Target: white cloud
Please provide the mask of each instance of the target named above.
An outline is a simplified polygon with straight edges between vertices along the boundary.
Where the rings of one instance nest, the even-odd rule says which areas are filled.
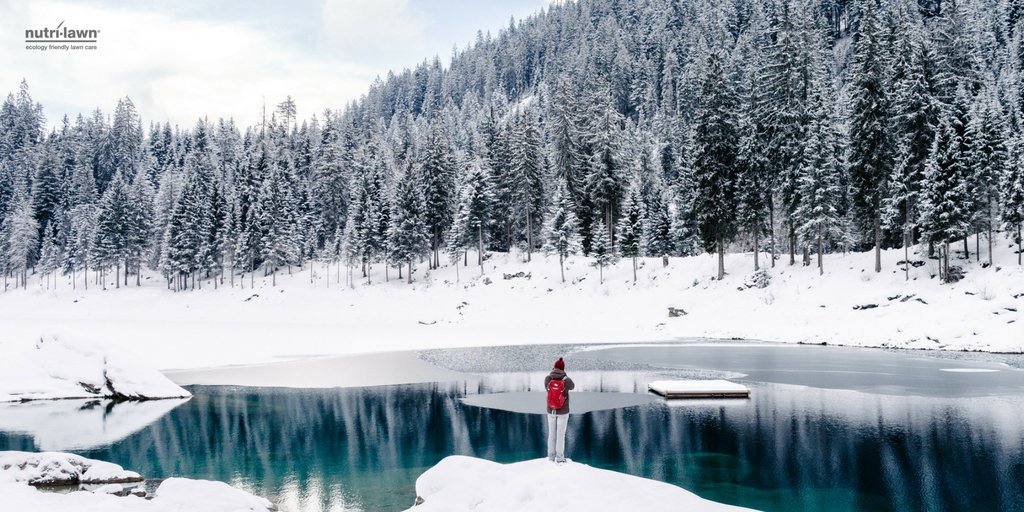
[[[119,97],[130,96],[146,122],[168,120],[187,128],[201,116],[235,118],[242,126],[256,123],[264,97],[270,110],[289,93],[298,103],[300,119],[329,108],[338,108],[362,94],[379,70],[327,59],[243,24],[175,19],[160,14],[119,9],[105,9],[60,2],[0,3],[0,91],[16,90],[22,78],[27,78],[33,98],[44,105],[51,126],[64,114],[87,113],[97,107],[111,113]],[[67,27],[100,29],[98,51],[26,51],[23,31],[30,28],[54,27],[64,19]]]
[[[432,16],[412,6],[409,0],[325,0],[322,11],[325,39],[329,51],[338,55],[363,58],[374,57],[393,63],[398,58],[423,53],[426,47],[424,39],[428,28],[433,24]]]

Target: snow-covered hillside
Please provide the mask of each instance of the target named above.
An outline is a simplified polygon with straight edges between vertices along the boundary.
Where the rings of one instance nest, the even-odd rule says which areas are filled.
[[[337,268],[321,266],[306,269],[280,270],[275,288],[270,277],[256,279],[254,289],[246,275],[243,288],[204,282],[201,290],[172,293],[158,275],[147,276],[142,285],[103,290],[96,286],[74,289],[64,280],[56,290],[36,281],[26,290],[0,292],[0,355],[30,349],[42,332],[60,332],[102,341],[162,370],[273,362],[323,355],[507,344],[659,341],[683,337],[737,338],[865,346],[1021,352],[1024,348],[1019,312],[1024,303],[1024,268],[1018,266],[1009,241],[1001,238],[996,243],[995,265],[987,268],[973,260],[954,260],[967,274],[958,284],[939,283],[937,261],[912,252],[911,259],[925,264],[910,269],[910,281],[904,280],[902,249],[883,252],[883,272],[873,273],[873,253],[827,254],[822,277],[815,266],[790,266],[785,258],[767,271],[770,282],[766,288],[752,287],[753,261],[751,253],[727,255],[725,280],[713,280],[717,264],[715,255],[671,259],[667,268],[656,258],[642,259],[635,284],[629,259],[604,270],[604,283],[586,257],[568,259],[565,284],[561,282],[557,259],[534,255],[534,261],[525,264],[520,255],[493,254],[485,261],[483,277],[470,252],[468,267],[447,266],[435,271],[417,270],[411,286],[392,269],[386,283],[382,265],[373,266],[369,285],[356,269],[354,289],[337,280]],[[669,317],[669,307],[685,310],[685,316]]]

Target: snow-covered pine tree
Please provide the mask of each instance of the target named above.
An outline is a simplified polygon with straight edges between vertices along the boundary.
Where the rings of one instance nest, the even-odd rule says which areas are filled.
[[[430,125],[424,150],[424,159],[421,166],[422,178],[426,208],[425,220],[431,237],[434,260],[431,264],[436,268],[439,264],[439,251],[446,230],[452,222],[453,208],[456,200],[455,179],[455,164],[447,137],[437,122]]]
[[[545,173],[545,163],[541,133],[536,114],[532,107],[526,107],[520,114],[514,139],[513,158],[512,163],[516,209],[525,221],[525,234],[527,250],[527,261],[531,261],[536,242],[535,235],[543,221],[541,217],[543,196],[543,177]]]
[[[567,76],[559,78],[555,88],[549,121],[550,125],[549,131],[552,155],[553,172],[565,182],[567,192],[575,208],[583,193],[585,172],[587,163],[582,146],[581,122],[578,118],[577,92]]]
[[[920,195],[924,181],[925,166],[935,137],[935,130],[941,109],[935,75],[935,60],[934,53],[922,36],[920,28],[911,25],[909,15],[901,9],[897,21],[898,35],[893,53],[892,75],[890,79],[893,98],[893,133],[899,138],[896,147],[896,163],[887,179],[887,195],[883,202],[883,224],[886,229],[903,232],[904,261],[909,260],[909,246],[915,243],[919,212]],[[909,280],[909,262],[905,268],[905,279]]]
[[[693,173],[695,191],[693,209],[696,216],[698,231],[704,250],[719,253],[718,279],[725,277],[724,254],[726,245],[736,234],[735,190],[739,140],[736,128],[736,103],[732,85],[725,72],[722,53],[718,50],[713,50],[708,55],[701,87],[702,99],[695,118]]]
[[[815,67],[812,90],[809,94],[808,114],[810,119],[804,145],[803,163],[798,184],[798,191],[801,201],[794,214],[798,227],[798,232],[803,240],[815,240],[817,247],[817,261],[819,275],[823,275],[823,262],[824,242],[840,225],[840,217],[837,207],[841,194],[840,183],[841,167],[836,158],[836,135],[832,125],[834,97],[830,78],[822,67]]]
[[[544,247],[547,254],[558,254],[562,282],[565,283],[564,266],[565,259],[581,251],[582,247],[582,239],[579,232],[580,226],[575,214],[575,208],[563,178],[555,178],[556,184],[543,229]]]
[[[415,169],[410,165],[398,183],[392,217],[388,233],[389,243],[389,259],[401,269],[401,264],[407,264],[407,283],[411,285],[415,260],[427,254],[430,248],[430,242],[425,221],[425,207],[422,193]]]
[[[104,271],[111,266],[115,266],[115,287],[120,288],[120,264],[128,260],[129,240],[129,222],[131,218],[131,210],[129,190],[120,173],[116,171],[99,204],[96,228],[90,258],[95,268]],[[104,278],[104,288],[107,283]]]
[[[478,255],[478,263],[482,276],[484,273],[483,256],[486,228],[491,221],[490,212],[493,199],[493,194],[490,188],[490,181],[489,171],[482,159],[476,158],[468,164],[464,181],[460,192],[457,212],[452,228],[463,235],[452,241],[464,249],[476,247]]]
[[[1018,265],[1022,264],[1022,226],[1024,226],[1024,142],[1019,134],[1011,142],[1010,157],[1001,181],[1002,195],[1002,219],[1005,229],[1013,233],[1017,247]]]
[[[615,109],[612,103],[611,92],[607,83],[599,80],[591,86],[588,114],[590,118],[590,135],[588,145],[591,151],[587,163],[585,183],[585,191],[593,207],[593,218],[602,219],[602,224],[609,230],[608,237],[610,241],[614,240],[613,228],[625,188],[624,166],[621,145],[621,129],[622,117]]]
[[[862,12],[854,59],[850,72],[849,85],[850,90],[849,119],[849,173],[852,214],[864,233],[873,233],[875,248],[875,272],[881,272],[881,223],[882,201],[886,196],[885,188],[895,154],[894,139],[891,129],[892,109],[890,104],[891,96],[886,83],[887,69],[874,0],[865,0],[862,4]]]
[[[44,233],[38,265],[38,271],[42,274],[46,276],[47,284],[47,289],[49,289],[49,282],[51,273],[55,274],[54,285],[55,289],[58,275],[57,272],[60,268],[60,264],[62,259],[61,248],[56,242],[57,236],[57,229],[49,222],[42,233]]]
[[[644,235],[645,216],[642,202],[639,191],[636,187],[632,185],[625,195],[621,209],[622,214],[616,227],[617,237],[617,246],[622,257],[632,259],[634,283],[637,279],[637,258],[642,255],[642,251]]]
[[[276,272],[278,267],[295,263],[300,252],[299,240],[295,231],[297,222],[294,199],[287,185],[286,171],[281,169],[275,162],[269,166],[267,178],[263,182],[258,201],[257,218],[263,235],[259,245],[263,248],[262,255],[271,264],[272,286],[276,286]]]
[[[998,222],[998,208],[1000,201],[1000,178],[1004,173],[1008,158],[1004,136],[1006,128],[1002,121],[1002,109],[994,92],[994,84],[985,88],[977,97],[971,114],[966,136],[970,149],[970,172],[968,192],[971,196],[972,213],[971,219],[976,228],[976,236],[982,229],[987,230],[989,265],[993,264],[992,247],[992,237],[993,225]],[[977,257],[980,261],[980,248],[976,247]]]
[[[4,256],[6,263],[5,276],[9,273],[13,273],[20,278],[21,286],[27,289],[28,269],[37,258],[38,238],[39,234],[30,199],[25,192],[19,192],[11,198],[11,203],[0,226],[0,256]]]
[[[923,194],[921,225],[925,239],[943,245],[942,274],[947,283],[950,279],[949,268],[949,243],[966,236],[969,221],[967,205],[969,199],[966,180],[969,163],[969,149],[964,140],[966,113],[950,110],[943,113],[937,133],[926,168],[926,184]]]
[[[141,287],[141,271],[144,259],[152,240],[152,234],[155,217],[153,199],[153,191],[149,179],[149,172],[144,168],[140,168],[135,177],[128,192],[128,198],[129,202],[126,221],[126,257],[125,268],[126,278],[129,268],[134,269],[136,276],[136,285]]]
[[[614,246],[608,235],[608,229],[600,219],[595,218],[590,228],[591,236],[593,240],[590,255],[595,260],[590,266],[599,267],[599,283],[603,284],[603,269],[607,266],[613,265],[619,261],[618,247]]]

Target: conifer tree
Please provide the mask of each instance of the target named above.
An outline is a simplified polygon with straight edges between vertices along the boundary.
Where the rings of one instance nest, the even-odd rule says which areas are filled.
[[[892,116],[889,93],[886,83],[886,65],[874,0],[866,0],[863,4],[855,55],[850,78],[849,174],[853,216],[865,233],[873,233],[875,248],[875,272],[881,272],[881,223],[882,201],[886,196],[885,185],[890,174],[895,151],[890,123]]]
[[[430,246],[425,219],[425,206],[415,170],[410,166],[400,180],[398,184],[391,222],[388,232],[390,260],[401,268],[402,263],[407,263],[407,283],[411,285],[415,259],[428,253]]]
[[[1000,179],[1007,164],[1007,154],[1004,136],[1006,129],[1002,122],[1002,110],[997,99],[990,89],[986,89],[977,98],[966,133],[970,153],[969,157],[971,174],[968,181],[970,198],[972,207],[971,221],[977,227],[976,234],[982,229],[987,230],[989,265],[993,265],[992,248],[992,237],[993,225],[998,222],[998,211],[1000,187]],[[976,246],[976,254],[980,261],[980,251]]]
[[[1009,161],[1002,179],[1002,216],[1003,224],[1008,231],[1014,233],[1014,240],[1017,245],[1018,265],[1021,265],[1022,255],[1022,226],[1024,226],[1024,144],[1019,135],[1011,142],[1011,152]]]
[[[25,192],[20,192],[13,197],[0,226],[0,256],[4,257],[5,275],[12,273],[19,277],[23,288],[27,289],[28,269],[37,257],[38,239],[39,233],[30,200]]]
[[[545,251],[549,254],[558,254],[562,282],[565,283],[564,266],[565,259],[581,251],[581,237],[579,231],[579,222],[575,215],[571,197],[563,178],[556,178],[557,183],[548,212],[543,234]]]
[[[614,246],[608,235],[608,230],[601,220],[595,219],[590,228],[591,235],[593,240],[590,255],[595,259],[591,265],[599,268],[600,283],[603,284],[603,271],[604,267],[613,265],[618,262],[619,258],[617,247]]]
[[[455,180],[455,165],[447,139],[440,126],[430,125],[424,153],[424,160],[421,167],[426,208],[425,220],[432,239],[432,250],[434,254],[433,267],[439,266],[439,251],[446,230],[452,221],[453,205],[456,199]]]
[[[930,241],[943,245],[942,275],[947,282],[951,279],[949,271],[949,243],[966,236],[969,218],[967,209],[968,195],[966,178],[969,162],[968,148],[964,140],[964,115],[954,111],[943,114],[926,170],[926,186],[924,192],[922,211],[922,225],[924,236]]]
[[[465,249],[476,246],[481,275],[484,273],[483,260],[484,239],[486,227],[491,220],[490,215],[490,210],[493,199],[493,194],[490,188],[489,170],[481,159],[475,159],[468,166],[464,183],[459,194],[459,202],[452,229],[457,234],[449,239],[457,247]]]
[[[837,206],[841,195],[840,186],[840,166],[836,159],[835,136],[831,122],[833,97],[831,93],[831,87],[823,70],[819,68],[816,72],[813,89],[809,99],[809,115],[810,119],[798,187],[801,201],[794,215],[798,225],[798,231],[804,239],[816,240],[819,275],[823,275],[823,256],[825,239],[840,227],[840,220]]]
[[[519,117],[519,121],[514,139],[513,161],[512,166],[515,191],[514,195],[518,213],[524,218],[527,250],[527,261],[531,261],[535,243],[534,235],[542,223],[540,218],[543,196],[542,178],[545,170],[541,134],[536,115],[532,108],[527,107]]]
[[[719,253],[718,279],[724,278],[724,254],[726,243],[736,235],[735,194],[738,139],[735,116],[736,106],[732,85],[726,76],[721,53],[716,50],[709,53],[702,82],[702,102],[697,112],[694,139],[693,178],[695,186],[693,208],[702,245],[707,252]]]
[[[622,257],[632,259],[634,283],[636,280],[637,258],[641,256],[643,246],[645,218],[643,207],[639,192],[636,187],[631,187],[626,195],[621,209],[622,214],[617,227],[617,246]]]

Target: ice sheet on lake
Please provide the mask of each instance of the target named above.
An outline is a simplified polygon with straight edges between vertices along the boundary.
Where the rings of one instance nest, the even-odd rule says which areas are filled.
[[[514,392],[471,395],[463,398],[462,402],[468,405],[528,414],[546,414],[546,393],[518,391]],[[576,415],[595,411],[637,406],[659,401],[660,397],[645,394],[625,393],[617,393],[577,392],[570,392],[570,414]]]

